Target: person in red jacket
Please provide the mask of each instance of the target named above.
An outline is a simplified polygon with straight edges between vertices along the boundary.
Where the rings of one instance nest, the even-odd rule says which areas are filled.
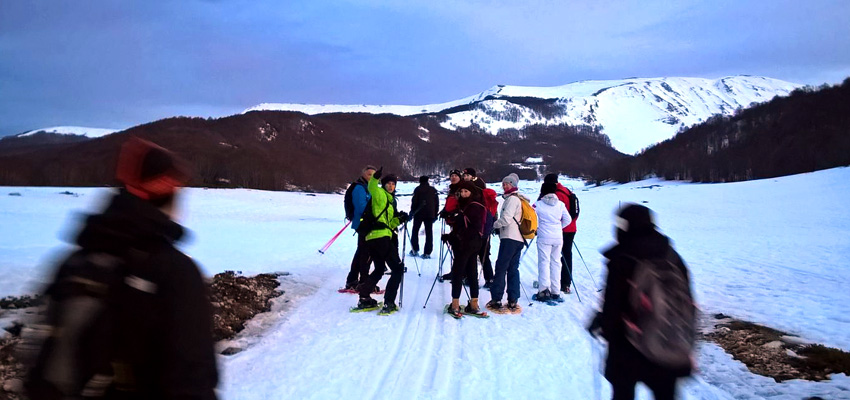
[[[555,193],[560,201],[564,203],[572,218],[572,222],[568,226],[563,229],[563,240],[562,255],[565,261],[562,266],[561,275],[561,291],[564,293],[571,293],[570,287],[573,270],[572,252],[573,244],[577,229],[577,222],[578,216],[574,214],[576,210],[571,210],[570,199],[571,191],[558,182],[558,174],[551,173],[544,176],[544,182],[541,188],[540,198],[550,193]]]

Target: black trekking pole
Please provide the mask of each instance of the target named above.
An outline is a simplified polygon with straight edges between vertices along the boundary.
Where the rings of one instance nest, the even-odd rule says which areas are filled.
[[[441,261],[440,270],[435,277],[425,303],[422,308],[426,308],[428,302],[435,286],[436,282],[441,278],[442,267],[442,263]],[[444,257],[448,257],[449,251],[447,247]]]
[[[599,288],[594,279],[582,255],[575,242],[574,241],[574,246],[578,253],[585,267],[593,282],[595,288],[597,292],[601,292],[602,290],[603,289]]]
[[[567,266],[566,261],[563,255],[562,255],[561,259],[562,263],[562,268],[566,268],[574,289],[576,293],[576,295],[580,303],[582,303],[578,290],[570,270]]]

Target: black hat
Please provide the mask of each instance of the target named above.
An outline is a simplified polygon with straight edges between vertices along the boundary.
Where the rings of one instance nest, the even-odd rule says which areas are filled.
[[[555,183],[544,182],[541,186],[540,197],[544,196],[548,194],[555,193],[557,192],[557,187]]]
[[[623,206],[618,213],[617,220],[618,229],[627,233],[632,233],[649,231],[654,230],[656,226],[654,220],[653,212],[648,208],[638,204],[630,203]]]
[[[397,183],[397,176],[393,174],[389,174],[381,178],[381,183],[382,185],[386,185],[389,182]]]
[[[467,174],[472,176],[475,177],[476,175],[476,171],[472,168],[467,168],[463,170],[463,174]]]
[[[556,184],[558,181],[558,174],[550,173],[551,174],[547,174],[544,178],[544,183],[549,183]]]
[[[460,170],[454,169],[450,171],[450,176],[453,175],[458,175],[456,176],[460,177],[462,176],[462,172]]]
[[[425,175],[421,176],[420,176],[419,180],[420,184],[428,184],[429,180],[429,176]]]

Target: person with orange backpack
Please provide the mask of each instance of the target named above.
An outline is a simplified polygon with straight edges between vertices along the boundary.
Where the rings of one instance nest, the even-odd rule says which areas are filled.
[[[521,233],[519,222],[522,218],[522,199],[518,191],[519,178],[514,172],[502,179],[503,196],[504,200],[500,212],[500,217],[494,224],[494,232],[498,232],[500,243],[495,269],[494,279],[490,288],[491,298],[486,307],[495,313],[520,312],[518,301],[520,295],[520,285],[519,264],[521,253],[525,240]],[[501,300],[507,288],[507,307],[503,306]]]

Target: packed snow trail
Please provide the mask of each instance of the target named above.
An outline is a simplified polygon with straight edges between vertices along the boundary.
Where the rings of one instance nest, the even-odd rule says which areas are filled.
[[[621,202],[643,203],[657,212],[660,229],[670,236],[691,270],[697,301],[705,313],[722,313],[775,327],[827,345],[850,350],[850,275],[845,271],[850,250],[850,217],[845,203],[850,194],[850,168],[837,168],[808,174],[729,184],[695,184],[657,180],[584,188],[572,181],[583,205],[576,242],[588,267],[574,254],[574,276],[583,305],[571,294],[564,304],[552,307],[536,304],[530,307],[524,293],[520,301],[526,311],[521,315],[494,315],[488,319],[465,317],[459,321],[441,313],[450,296],[449,283],[438,283],[426,310],[421,308],[436,273],[438,248],[430,261],[418,260],[423,275],[417,278],[412,259],[408,257],[403,310],[382,318],[376,312],[352,314],[347,309],[356,304],[356,295],[336,293],[347,273],[356,240],[347,229],[322,257],[317,251],[343,226],[342,195],[235,190],[187,189],[181,198],[180,220],[191,232],[182,249],[196,260],[207,275],[234,269],[248,275],[264,272],[287,271],[285,295],[275,301],[273,312],[259,315],[236,341],[247,345],[240,354],[220,357],[222,399],[324,398],[530,398],[589,399],[610,397],[610,386],[598,372],[604,348],[594,347],[583,327],[600,300],[587,269],[600,285],[604,280],[604,264],[599,252],[613,241],[613,212]],[[99,210],[108,191],[101,188],[14,188],[0,189],[0,296],[34,293],[49,277],[44,268],[63,252],[62,240],[78,230],[79,213]],[[850,399],[850,380],[842,373],[825,382],[788,381],[781,383],[751,373],[716,345],[702,343],[699,348],[700,375],[684,381],[681,392],[684,399],[800,399],[815,395],[829,399]],[[534,294],[530,284],[536,277],[534,248],[524,258],[520,274],[528,295]],[[521,190],[534,199],[540,183],[520,182]],[[409,195],[415,184],[399,183],[399,192]],[[401,196],[401,210],[409,209],[410,196]],[[495,240],[490,259],[495,262],[499,244]],[[652,398],[640,385],[638,399]],[[489,299],[489,292],[481,290],[481,305]],[[12,321],[0,317],[0,329]]]

